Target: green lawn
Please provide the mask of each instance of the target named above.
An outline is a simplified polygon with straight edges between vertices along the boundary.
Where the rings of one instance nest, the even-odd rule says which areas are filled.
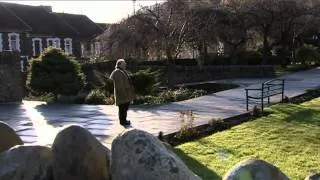
[[[225,173],[237,163],[250,157],[256,157],[267,161],[275,165],[291,179],[295,179],[299,180],[303,179],[311,172],[320,172],[320,98],[299,105],[291,104],[279,104],[273,106],[267,110],[273,113],[268,116],[250,122],[244,123],[229,130],[222,132],[191,142],[180,145],[176,147],[176,152],[194,172],[204,179],[221,179]]]

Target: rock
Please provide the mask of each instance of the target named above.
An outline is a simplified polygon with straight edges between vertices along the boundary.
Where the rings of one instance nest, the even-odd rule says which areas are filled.
[[[22,145],[23,143],[19,136],[15,133],[15,132],[9,125],[5,123],[0,121],[0,153],[5,151],[16,145]]]
[[[152,135],[146,132],[138,130],[132,129],[119,136],[112,142],[112,163],[111,167],[112,171],[112,180],[159,180],[196,180],[201,179],[190,171],[184,163],[169,149],[160,141]]]
[[[231,170],[224,176],[223,180],[289,180],[289,178],[276,167],[269,163],[262,160],[256,159],[249,159],[239,163]]]
[[[110,158],[109,156],[110,150],[105,147],[89,132],[85,129],[79,126],[72,125],[64,129],[58,133],[56,137],[52,146],[53,158],[53,176],[55,180],[110,180]]]
[[[51,149],[47,147],[41,146],[16,146],[0,154],[0,180],[51,180],[51,168],[52,156]]]
[[[315,173],[311,174],[304,179],[306,180],[320,180],[320,173]]]

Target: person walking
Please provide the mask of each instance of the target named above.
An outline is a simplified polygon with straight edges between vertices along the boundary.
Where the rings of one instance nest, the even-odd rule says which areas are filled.
[[[130,125],[131,123],[127,119],[127,112],[129,108],[130,103],[134,98],[134,89],[132,81],[129,75],[127,74],[126,69],[126,63],[124,59],[118,59],[116,63],[115,69],[113,71],[110,76],[111,77],[109,78],[113,80],[114,88],[114,93],[115,103],[118,107],[118,114],[120,122],[121,125],[126,126]]]

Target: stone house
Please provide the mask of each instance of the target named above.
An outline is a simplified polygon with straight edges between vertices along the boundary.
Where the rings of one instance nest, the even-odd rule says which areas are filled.
[[[95,37],[103,33],[103,29],[86,16],[82,15],[59,13],[52,12],[51,6],[33,6],[10,3],[0,2],[0,51],[16,51],[20,52],[20,55],[27,58],[39,56],[47,47],[51,46],[63,49],[67,53],[71,54],[78,58],[85,58],[100,53],[100,43],[95,41]]]

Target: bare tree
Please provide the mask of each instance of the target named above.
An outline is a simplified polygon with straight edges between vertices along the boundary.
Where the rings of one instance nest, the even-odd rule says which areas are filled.
[[[230,55],[233,59],[233,63],[236,63],[237,59],[236,54],[239,48],[239,47],[243,46],[247,42],[250,37],[248,33],[249,33],[249,31],[252,26],[252,24],[249,18],[245,12],[243,6],[243,1],[235,0],[231,0],[226,4],[224,5],[223,9],[225,14],[223,20],[220,21],[219,30],[219,38],[226,44],[230,47]]]
[[[263,39],[263,59],[262,64],[267,63],[268,58],[270,55],[271,48],[272,48],[269,42],[272,32],[276,20],[275,7],[278,0],[247,0],[245,4],[245,10],[249,17],[250,16],[251,21],[256,30],[262,35]]]
[[[135,58],[147,58],[149,47],[149,37],[152,32],[147,25],[139,21],[133,16],[122,21],[118,24],[114,24],[109,27],[100,37],[103,42],[103,52],[105,56],[113,59],[121,57],[130,58],[128,57]]]
[[[275,9],[276,21],[272,35],[275,40],[274,45],[279,46],[279,57],[280,55],[282,65],[285,66],[292,60],[294,52],[294,40],[298,34],[302,32],[304,26],[307,22],[305,18],[309,15],[310,12],[307,7],[305,3],[301,1],[289,0],[278,0]]]
[[[190,24],[189,28],[188,29],[188,42],[189,46],[198,50],[200,54],[200,57],[206,58],[208,55],[208,51],[207,49],[210,44],[217,44],[218,38],[218,30],[219,24],[225,14],[220,10],[216,8],[207,7],[205,8],[201,8],[193,9],[188,13],[191,13]]]
[[[189,20],[185,13],[188,7],[180,0],[171,0],[159,6],[144,7],[143,10],[136,14],[136,18],[149,26],[149,28],[153,30],[153,36],[149,36],[152,42],[153,48],[157,49],[165,54],[169,64],[172,60],[176,59],[181,52],[181,48],[186,41],[186,34],[188,26]]]

